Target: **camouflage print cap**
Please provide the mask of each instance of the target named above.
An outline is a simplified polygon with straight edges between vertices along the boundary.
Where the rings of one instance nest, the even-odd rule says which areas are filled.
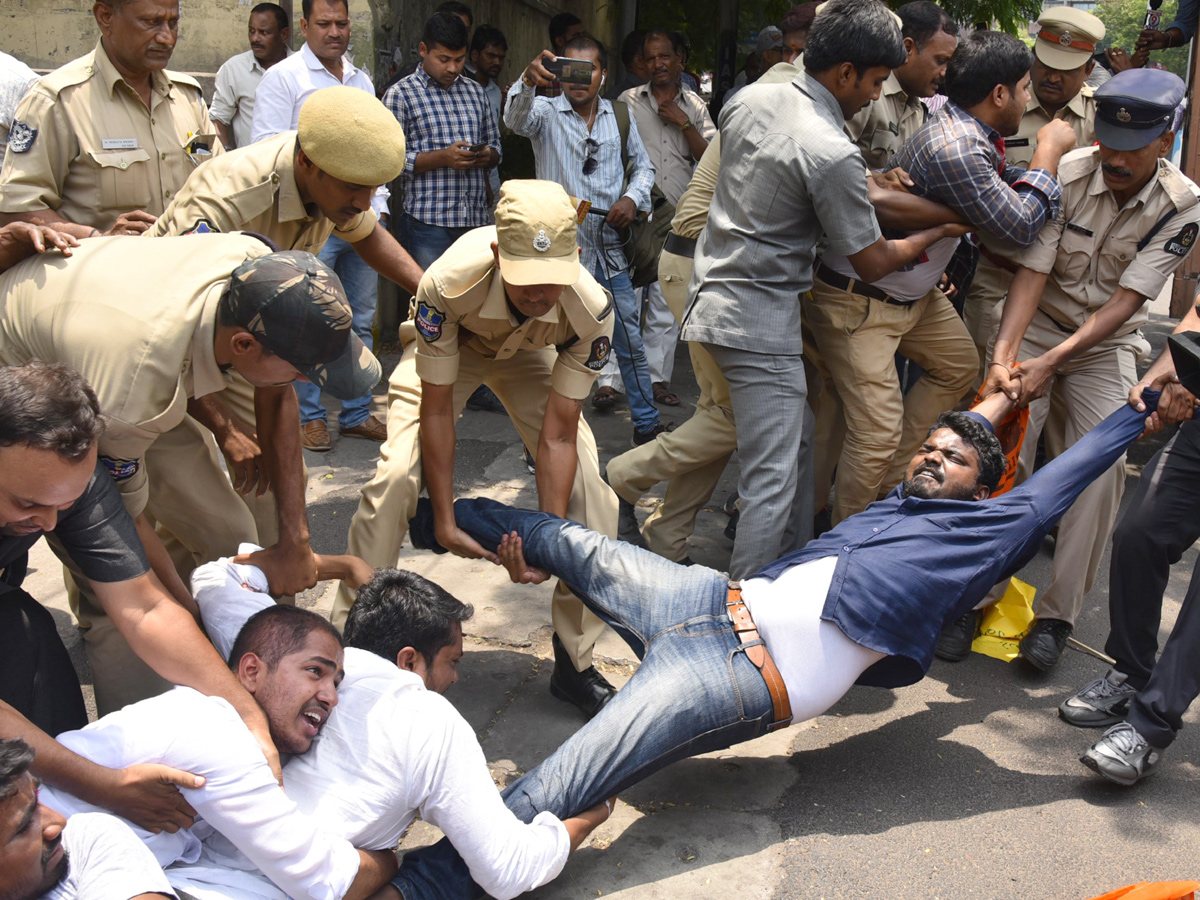
[[[352,313],[342,285],[335,272],[311,254],[301,251],[282,251],[247,260],[233,272],[227,297],[233,322],[250,332],[265,348],[298,369],[305,378],[341,400],[350,400],[365,395],[382,377],[381,365],[352,330]]]

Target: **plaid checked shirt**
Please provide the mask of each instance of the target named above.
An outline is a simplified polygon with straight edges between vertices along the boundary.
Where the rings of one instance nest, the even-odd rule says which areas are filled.
[[[414,175],[417,154],[441,150],[460,140],[473,144],[485,142],[499,153],[501,148],[498,126],[485,90],[471,79],[459,76],[448,89],[442,89],[420,66],[414,73],[402,79],[386,91],[383,102],[401,123],[406,139],[406,161],[402,177],[404,211],[425,224],[449,228],[478,227],[490,224],[492,220],[486,198],[487,170],[479,168],[464,169],[441,168]]]
[[[1047,219],[1057,216],[1061,200],[1061,188],[1055,177],[1043,169],[1027,169],[1004,165],[1003,139],[997,132],[952,102],[947,102],[941,111],[928,121],[892,159],[889,168],[900,167],[907,171],[915,182],[914,193],[946,205],[963,215],[970,224],[987,235],[1024,248],[1033,244]]]

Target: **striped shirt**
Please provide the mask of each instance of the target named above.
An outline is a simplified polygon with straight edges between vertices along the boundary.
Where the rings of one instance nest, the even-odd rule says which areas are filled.
[[[629,196],[640,210],[649,211],[655,172],[631,114],[626,152],[633,165],[633,175],[626,187],[617,117],[609,100],[600,99],[596,116],[590,134],[581,116],[574,111],[565,95],[553,98],[535,97],[534,91],[520,79],[509,90],[504,122],[515,132],[529,138],[533,144],[537,178],[559,183],[571,196],[591,202],[596,209],[609,210],[623,196]],[[627,265],[618,233],[598,215],[587,215],[578,232],[585,267],[592,272],[603,248],[608,267],[624,270]],[[596,168],[589,176],[582,173],[589,149],[585,141],[590,137],[599,145],[591,155],[597,160]]]
[[[422,223],[445,228],[472,228],[491,224],[492,218],[487,202],[487,170],[480,168],[463,169],[439,168],[415,175],[415,161],[418,154],[443,150],[456,142],[484,143],[501,153],[499,129],[486,93],[477,82],[460,75],[447,90],[439,86],[421,66],[414,73],[400,80],[384,94],[383,101],[401,124],[406,138],[406,163],[401,178],[404,194],[404,211]]]

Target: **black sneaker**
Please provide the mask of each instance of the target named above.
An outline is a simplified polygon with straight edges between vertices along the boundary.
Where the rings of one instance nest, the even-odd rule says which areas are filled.
[[[669,432],[674,431],[674,424],[664,425],[661,422],[653,428],[644,431],[635,429],[633,433],[632,446],[637,447],[647,443],[655,439],[658,435]]]
[[[1104,677],[1092,682],[1060,704],[1059,713],[1063,720],[1077,727],[1106,727],[1122,722],[1128,714],[1130,703],[1138,691],[1126,683],[1127,676],[1111,668]]]
[[[937,658],[951,662],[958,662],[967,658],[970,654],[973,641],[978,632],[979,610],[973,609],[951,622],[944,625],[939,635],[934,653]]]
[[[646,550],[646,545],[640,530],[640,526],[636,517],[634,504],[628,502],[618,496],[619,509],[618,518],[618,539]]]
[[[1151,746],[1129,723],[1122,722],[1111,727],[1098,742],[1091,747],[1080,759],[1083,764],[1108,780],[1127,787],[1155,773],[1160,765],[1163,750]]]
[[[740,509],[736,509],[730,517],[723,531],[724,536],[731,541],[736,540],[737,531],[740,518]]]
[[[508,413],[502,403],[493,391],[485,385],[480,385],[468,399],[465,405],[468,410],[485,411],[499,413]]]
[[[1050,671],[1058,662],[1066,646],[1067,640],[1073,632],[1073,625],[1062,620],[1048,618],[1044,619],[1038,618],[1034,623],[1030,630],[1021,640],[1019,646],[1019,656],[1039,670],[1045,672]]]

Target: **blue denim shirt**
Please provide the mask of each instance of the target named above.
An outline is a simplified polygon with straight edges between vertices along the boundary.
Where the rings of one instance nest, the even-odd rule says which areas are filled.
[[[1146,415],[1125,404],[1065,452],[1008,493],[979,502],[902,497],[900,487],[799,550],[779,559],[753,576],[773,580],[791,566],[830,556],[839,557],[822,615],[858,644],[889,655],[862,674],[857,683],[891,688],[920,681],[931,664],[933,650],[942,624],[963,615],[981,601],[993,585],[1015,573],[1035,555],[1045,535],[1091,482],[1109,468],[1141,433]],[[1148,411],[1156,408],[1157,395],[1145,394]]]

